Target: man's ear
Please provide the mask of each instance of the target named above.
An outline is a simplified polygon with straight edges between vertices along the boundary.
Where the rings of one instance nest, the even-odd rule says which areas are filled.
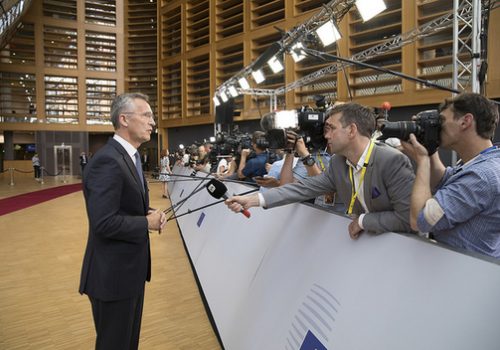
[[[357,129],[357,125],[354,123],[352,123],[349,125],[348,136],[352,137],[356,135],[358,130]]]
[[[119,117],[119,122],[120,126],[127,127],[128,127],[128,122],[127,118],[125,114],[120,114]]]
[[[474,116],[470,113],[466,113],[462,118],[461,125],[463,129],[466,129],[474,125]]]

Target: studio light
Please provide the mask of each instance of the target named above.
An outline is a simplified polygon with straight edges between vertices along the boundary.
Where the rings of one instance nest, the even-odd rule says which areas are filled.
[[[243,78],[238,79],[238,82],[241,88],[247,90],[245,89],[250,89],[250,86],[246,78],[245,77],[241,77]]]
[[[256,83],[258,84],[264,81],[265,79],[265,77],[262,71],[262,70],[258,69],[260,70],[252,71],[252,73],[251,73]]]
[[[281,72],[284,68],[282,62],[275,56],[274,56],[267,62],[273,73],[277,73]]]
[[[295,62],[298,62],[302,60],[306,57],[305,52],[301,49],[303,49],[303,44],[300,42],[298,42],[291,47],[291,52],[290,52],[292,57]]]
[[[230,86],[229,86],[228,90],[230,94],[233,98],[238,97],[239,94],[236,88],[232,85]]]
[[[220,106],[220,102],[218,98],[216,97],[218,96],[214,96],[213,99],[214,105],[217,106],[215,107]]]
[[[223,91],[221,91],[220,94],[220,96],[222,100],[224,103],[228,101],[229,98],[228,98],[227,94]]]
[[[332,20],[329,20],[319,27],[316,31],[316,33],[324,46],[327,46],[335,42],[341,38],[340,32],[338,30],[336,26]]]
[[[364,22],[365,22],[374,17],[386,9],[387,7],[383,0],[356,0],[356,6]]]

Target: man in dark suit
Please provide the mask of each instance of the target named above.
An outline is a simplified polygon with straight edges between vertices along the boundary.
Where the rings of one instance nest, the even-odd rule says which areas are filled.
[[[335,107],[329,111],[324,127],[324,134],[331,149],[335,154],[331,159],[327,171],[319,175],[303,179],[298,182],[271,189],[263,193],[246,196],[237,196],[227,199],[226,203],[233,211],[238,212],[244,207],[261,206],[269,208],[313,198],[325,193],[336,192],[344,203],[352,220],[348,228],[351,238],[357,239],[363,231],[375,233],[393,232],[411,232],[409,221],[410,199],[411,188],[414,180],[414,173],[409,159],[399,151],[383,144],[378,144],[370,139],[375,126],[374,115],[370,110],[356,103],[347,103]]]
[[[117,95],[111,106],[111,118],[115,131],[113,138],[93,156],[85,169],[83,187],[89,223],[89,237],[83,263],[79,292],[89,296],[97,335],[96,349],[116,350],[137,349],[139,341],[145,282],[150,280],[151,264],[148,230],[161,230],[166,221],[164,213],[158,210],[150,210],[147,183],[144,179],[137,149],[142,143],[149,141],[151,133],[155,124],[147,96],[139,93]]]

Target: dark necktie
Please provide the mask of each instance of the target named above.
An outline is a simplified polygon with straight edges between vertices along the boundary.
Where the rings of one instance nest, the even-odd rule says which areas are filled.
[[[139,153],[137,151],[134,155],[135,157],[136,163],[135,161],[136,170],[138,174],[142,187],[143,191],[145,191],[144,185],[144,181],[142,169],[140,159]]]

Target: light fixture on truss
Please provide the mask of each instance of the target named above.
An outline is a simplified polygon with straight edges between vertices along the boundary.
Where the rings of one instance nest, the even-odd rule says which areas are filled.
[[[238,83],[242,89],[249,89],[250,87],[250,86],[246,78],[244,77],[242,77],[238,79]]]
[[[293,45],[292,45],[290,53],[292,57],[295,62],[299,62],[305,58],[306,56],[305,52],[301,49],[305,48],[301,42],[298,42]]]
[[[386,3],[382,0],[356,0],[356,6],[364,22],[365,22],[376,16],[387,8]]]
[[[220,106],[220,101],[218,97],[216,96],[214,96],[213,99],[214,105],[217,106],[215,107]]]
[[[256,83],[259,84],[264,81],[265,81],[265,77],[261,69],[259,69],[251,72],[252,76]]]
[[[220,96],[222,100],[224,103],[228,101],[229,99],[226,93],[224,92],[226,91],[221,91],[220,94]]]
[[[333,21],[334,20],[329,20],[316,29],[316,33],[324,46],[328,46],[339,40],[341,37],[341,35],[336,25]]]
[[[233,98],[238,97],[239,94],[236,88],[232,85],[230,85],[228,89],[229,93]]]
[[[281,72],[284,68],[283,64],[280,59],[276,56],[273,56],[272,58],[267,61],[269,62],[267,62],[273,73],[277,73]]]

